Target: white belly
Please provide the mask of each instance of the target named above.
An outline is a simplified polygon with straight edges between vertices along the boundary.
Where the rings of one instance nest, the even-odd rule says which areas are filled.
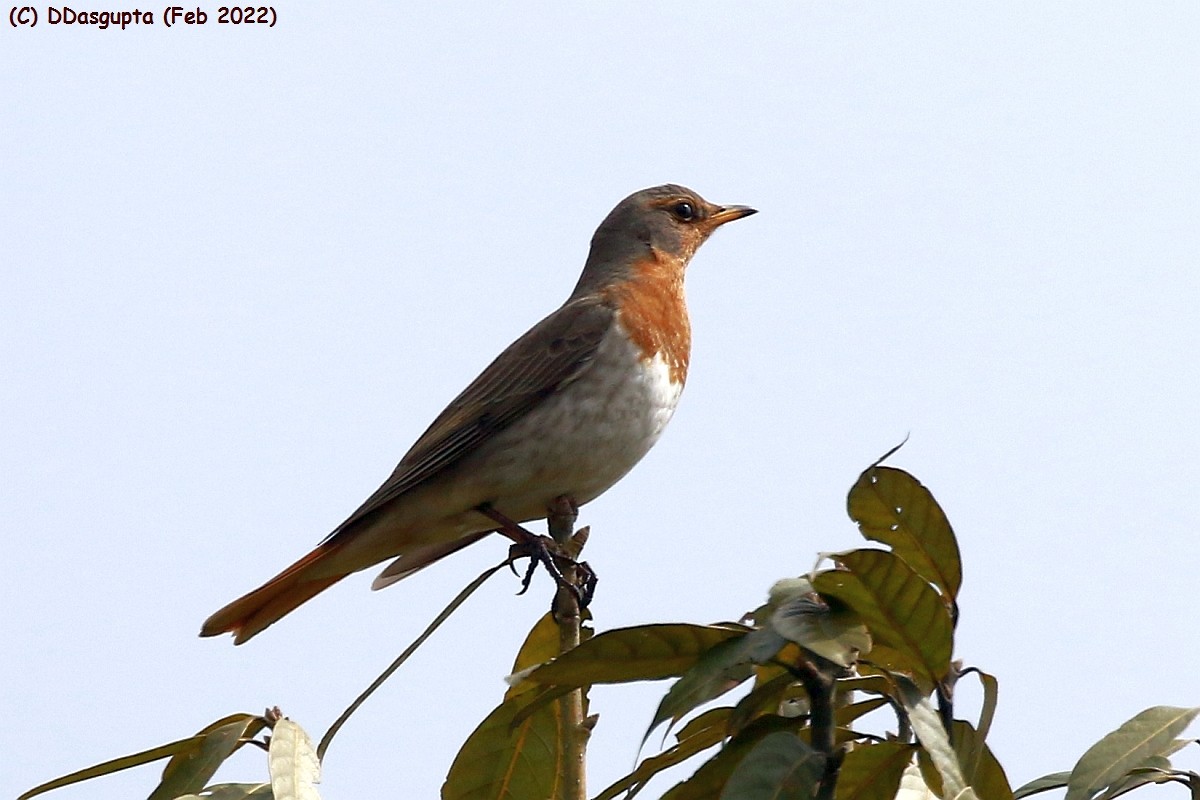
[[[497,448],[488,448],[489,473],[503,475],[502,481],[492,488],[496,508],[520,520],[544,516],[547,504],[564,494],[583,504],[602,494],[637,464],[659,438],[673,414],[682,391],[682,382],[672,382],[668,366],[660,355],[647,361],[616,325],[599,345],[592,364],[581,376],[497,436]]]

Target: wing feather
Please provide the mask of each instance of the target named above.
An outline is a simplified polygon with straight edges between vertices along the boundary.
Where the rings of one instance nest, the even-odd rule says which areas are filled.
[[[450,403],[408,451],[389,478],[352,515],[328,536],[326,542],[371,516],[421,482],[460,461],[494,433],[512,424],[561,386],[573,380],[587,370],[604,335],[612,323],[615,311],[609,304],[592,296],[571,300],[532,328],[501,353],[463,392]]]

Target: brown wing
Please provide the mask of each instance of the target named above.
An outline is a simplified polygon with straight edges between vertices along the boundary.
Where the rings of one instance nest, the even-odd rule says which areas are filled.
[[[570,301],[529,330],[500,354],[434,421],[402,459],[388,480],[324,541],[328,541],[382,508],[416,485],[456,462],[471,452],[489,436],[511,424],[560,387],[578,377],[590,364],[601,340],[613,321],[614,309],[591,296]]]

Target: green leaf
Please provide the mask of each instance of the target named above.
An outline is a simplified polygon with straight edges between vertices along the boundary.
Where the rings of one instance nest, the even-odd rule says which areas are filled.
[[[954,753],[964,777],[974,793],[981,800],[1013,800],[1013,794],[1003,769],[990,750],[979,738],[978,734],[970,724],[961,720],[954,720]],[[921,750],[919,754],[919,762],[926,784],[936,793],[941,793],[943,786],[941,775],[933,763],[928,752]],[[978,760],[974,769],[967,769],[966,762],[977,749]]]
[[[747,660],[757,665],[767,664],[777,657],[782,649],[788,646],[788,640],[771,627],[767,627],[751,631],[744,636],[742,640],[746,649]]]
[[[955,738],[955,746],[960,756],[960,762],[969,782],[979,790],[979,786],[972,777],[980,768],[985,758],[989,756],[994,760],[989,751],[985,756],[986,747],[985,740],[990,729],[998,699],[998,682],[996,677],[972,667],[969,671],[977,674],[982,685],[984,697],[978,727],[971,728],[966,738],[970,740],[970,746],[964,749],[963,738]],[[1011,787],[1008,787],[1006,795],[1011,796]],[[1007,787],[1007,778],[1003,781]]]
[[[441,793],[442,800],[505,800],[512,798],[555,798],[559,796],[564,754],[559,749],[561,727],[564,723],[559,703],[546,704],[517,724],[513,720],[530,698],[526,692],[505,701],[483,720],[461,747],[449,771]]]
[[[633,772],[613,783],[592,800],[612,800],[628,790],[630,798],[637,794],[658,773],[718,744],[725,738],[730,708],[713,709],[693,719],[677,734],[677,744],[657,755],[644,759]]]
[[[1046,775],[1028,782],[1014,791],[1014,800],[1019,800],[1035,794],[1064,787],[1067,785],[1071,773],[1063,771]]]
[[[568,695],[583,687],[563,686],[544,687],[529,679],[528,672],[537,667],[548,662],[558,655],[561,644],[558,623],[554,620],[553,613],[547,612],[533,627],[519,651],[514,663],[513,677],[517,678],[505,694],[504,699],[509,700],[525,693],[533,693],[532,698],[514,717],[513,724],[518,725],[545,705]],[[591,638],[591,629],[585,626],[581,631],[581,644]]]
[[[516,673],[552,660],[559,655],[560,641],[559,627],[552,612],[548,612],[538,619],[527,635],[514,661],[512,672]]]
[[[600,633],[552,661],[537,668],[528,675],[528,680],[544,685],[573,686],[661,679],[678,676],[695,664],[707,650],[728,639],[746,635],[748,630],[722,626],[709,626],[686,624],[655,624],[612,630]]]
[[[527,691],[529,687],[545,685],[514,718],[514,724],[519,724],[543,706],[568,694],[576,688],[597,683],[661,679],[680,673],[659,674],[666,664],[667,670],[683,664],[680,674],[696,663],[705,650],[699,648],[704,641],[712,641],[714,646],[729,638],[737,637],[746,642],[752,659],[761,649],[760,633],[777,638],[775,633],[765,630],[751,631],[743,626],[650,625],[636,628],[618,629],[590,638],[557,659],[536,668],[505,696],[510,697]],[[622,661],[621,656],[625,652],[631,652],[629,661]]]
[[[867,628],[857,614],[845,609],[832,610],[815,592],[792,597],[778,607],[770,619],[770,626],[782,636],[809,651],[842,667],[851,667],[857,660],[860,653],[865,654],[871,649],[871,638]]]
[[[677,784],[662,796],[661,800],[710,800],[719,796],[729,777],[743,757],[764,737],[777,731],[795,732],[801,725],[799,720],[772,715],[766,715],[758,718],[726,743],[719,752],[699,767],[691,777]]]
[[[176,753],[164,767],[161,781],[148,800],[173,800],[180,795],[199,792],[209,781],[223,762],[244,743],[252,738],[268,724],[262,716],[247,714],[235,714],[213,723],[198,733],[196,738],[200,740],[198,745]]]
[[[524,671],[550,661],[560,654],[559,628],[551,612],[547,612],[533,626],[517,654],[512,671],[513,676]],[[507,700],[529,690],[538,688],[538,684],[522,679],[512,684],[503,698]]]
[[[901,779],[895,800],[941,800],[926,781],[925,771],[919,765],[915,759],[905,769]],[[936,773],[930,765],[929,769],[936,778]]]
[[[1104,737],[1086,752],[1072,770],[1064,800],[1088,800],[1118,780],[1153,756],[1162,754],[1172,746],[1177,736],[1184,731],[1199,712],[1200,708],[1182,708],[1159,706],[1141,712]]]
[[[676,735],[677,742],[696,735],[712,726],[723,722],[728,736],[728,720],[732,710],[728,707],[718,707],[703,713],[685,723]]]
[[[642,739],[643,744],[658,725],[667,720],[676,721],[697,707],[729,691],[753,675],[753,667],[749,660],[746,643],[750,636],[744,636],[725,640],[710,649],[672,685],[661,701],[651,722]]]
[[[904,771],[911,761],[916,748],[912,745],[894,741],[886,741],[855,747],[847,753],[841,765],[835,791],[835,800],[894,800]]]
[[[586,692],[586,687],[552,686],[536,692],[531,692],[520,689],[515,692],[511,690],[505,694],[505,701],[520,696],[525,696],[525,704],[514,716],[512,722],[514,726],[522,724],[529,716],[535,713],[545,706],[569,695],[573,692],[582,690]]]
[[[1072,773],[1064,771],[1047,775],[1029,782],[1013,792],[1016,800],[1020,800],[1033,794],[1066,786]],[[1170,765],[1168,757],[1187,746],[1197,741],[1192,739],[1176,739],[1161,755],[1150,758],[1141,766],[1149,770],[1156,770]],[[1182,773],[1172,770],[1172,777],[1166,778],[1188,783],[1188,776],[1195,773]],[[1116,797],[1113,788],[1125,782],[1119,781],[1105,793],[1105,796]],[[1139,769],[1131,770],[1130,776],[1139,774]],[[1125,791],[1137,787],[1129,786]]]
[[[776,732],[766,736],[741,760],[728,779],[720,796],[724,800],[812,800],[823,771],[825,757],[792,733]]]
[[[932,495],[918,480],[905,471],[893,468],[873,466],[862,473],[850,491],[847,503],[849,516],[856,522],[865,538],[888,545],[913,568],[920,577],[938,586],[952,604],[962,582],[961,559],[955,536],[945,514]]]
[[[1099,800],[1110,800],[1144,785],[1165,783],[1177,779],[1169,760],[1162,756],[1152,756],[1139,767],[1132,770],[1124,776],[1116,781],[1100,795]]]
[[[1160,753],[1161,756],[1169,758],[1179,751],[1192,744],[1200,744],[1200,740],[1194,739],[1177,739]]]
[[[936,685],[932,679],[926,676],[927,670],[921,668],[918,662],[914,663],[914,657],[909,651],[891,646],[877,639],[868,658],[859,663],[877,668],[881,671],[903,676],[918,683],[923,692],[932,692]]]
[[[912,727],[924,751],[932,762],[942,786],[941,797],[965,800],[973,795],[959,764],[958,758],[937,711],[926,696],[922,695],[914,686],[905,682],[900,685],[900,699]],[[938,787],[930,785],[936,791]]]
[[[272,792],[274,800],[320,800],[315,784],[320,782],[320,763],[309,736],[299,725],[288,719],[278,719],[273,728],[268,753],[268,762]]]
[[[19,800],[25,800],[54,789],[121,771],[175,755],[182,752],[198,750],[204,737],[197,735],[133,754],[117,758],[88,767],[44,783],[20,795]]]
[[[752,720],[764,713],[778,713],[780,705],[788,688],[797,682],[789,672],[781,670],[778,674],[761,681],[734,706],[729,719],[729,733],[736,734]]]
[[[871,661],[885,664],[897,671],[909,673],[926,693],[949,672],[952,649],[953,625],[948,611],[934,589],[895,554],[883,550],[861,549],[831,555],[831,559],[846,569],[821,572],[814,577],[814,585],[819,593],[840,601],[857,613],[866,624],[875,643],[871,653]],[[892,654],[898,663],[887,663]]]
[[[956,719],[953,724],[954,734],[954,748],[965,778],[980,800],[1013,800],[1013,792],[1003,768],[983,739],[982,734],[967,722]]]

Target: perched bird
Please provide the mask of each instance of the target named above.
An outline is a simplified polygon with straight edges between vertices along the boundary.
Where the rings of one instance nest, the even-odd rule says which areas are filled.
[[[545,517],[551,504],[564,497],[581,506],[608,490],[650,450],[672,416],[687,376],[690,347],[690,325],[684,297],[684,270],[699,246],[721,225],[756,212],[747,206],[716,206],[683,186],[665,185],[636,192],[619,203],[596,229],[581,277],[566,302],[509,346],[445,409],[405,455],[387,481],[310,553],[257,589],[225,606],[203,623],[202,637],[232,632],[240,645],[339,579],[393,557],[371,588],[383,588],[501,528],[501,518],[518,523]]]

